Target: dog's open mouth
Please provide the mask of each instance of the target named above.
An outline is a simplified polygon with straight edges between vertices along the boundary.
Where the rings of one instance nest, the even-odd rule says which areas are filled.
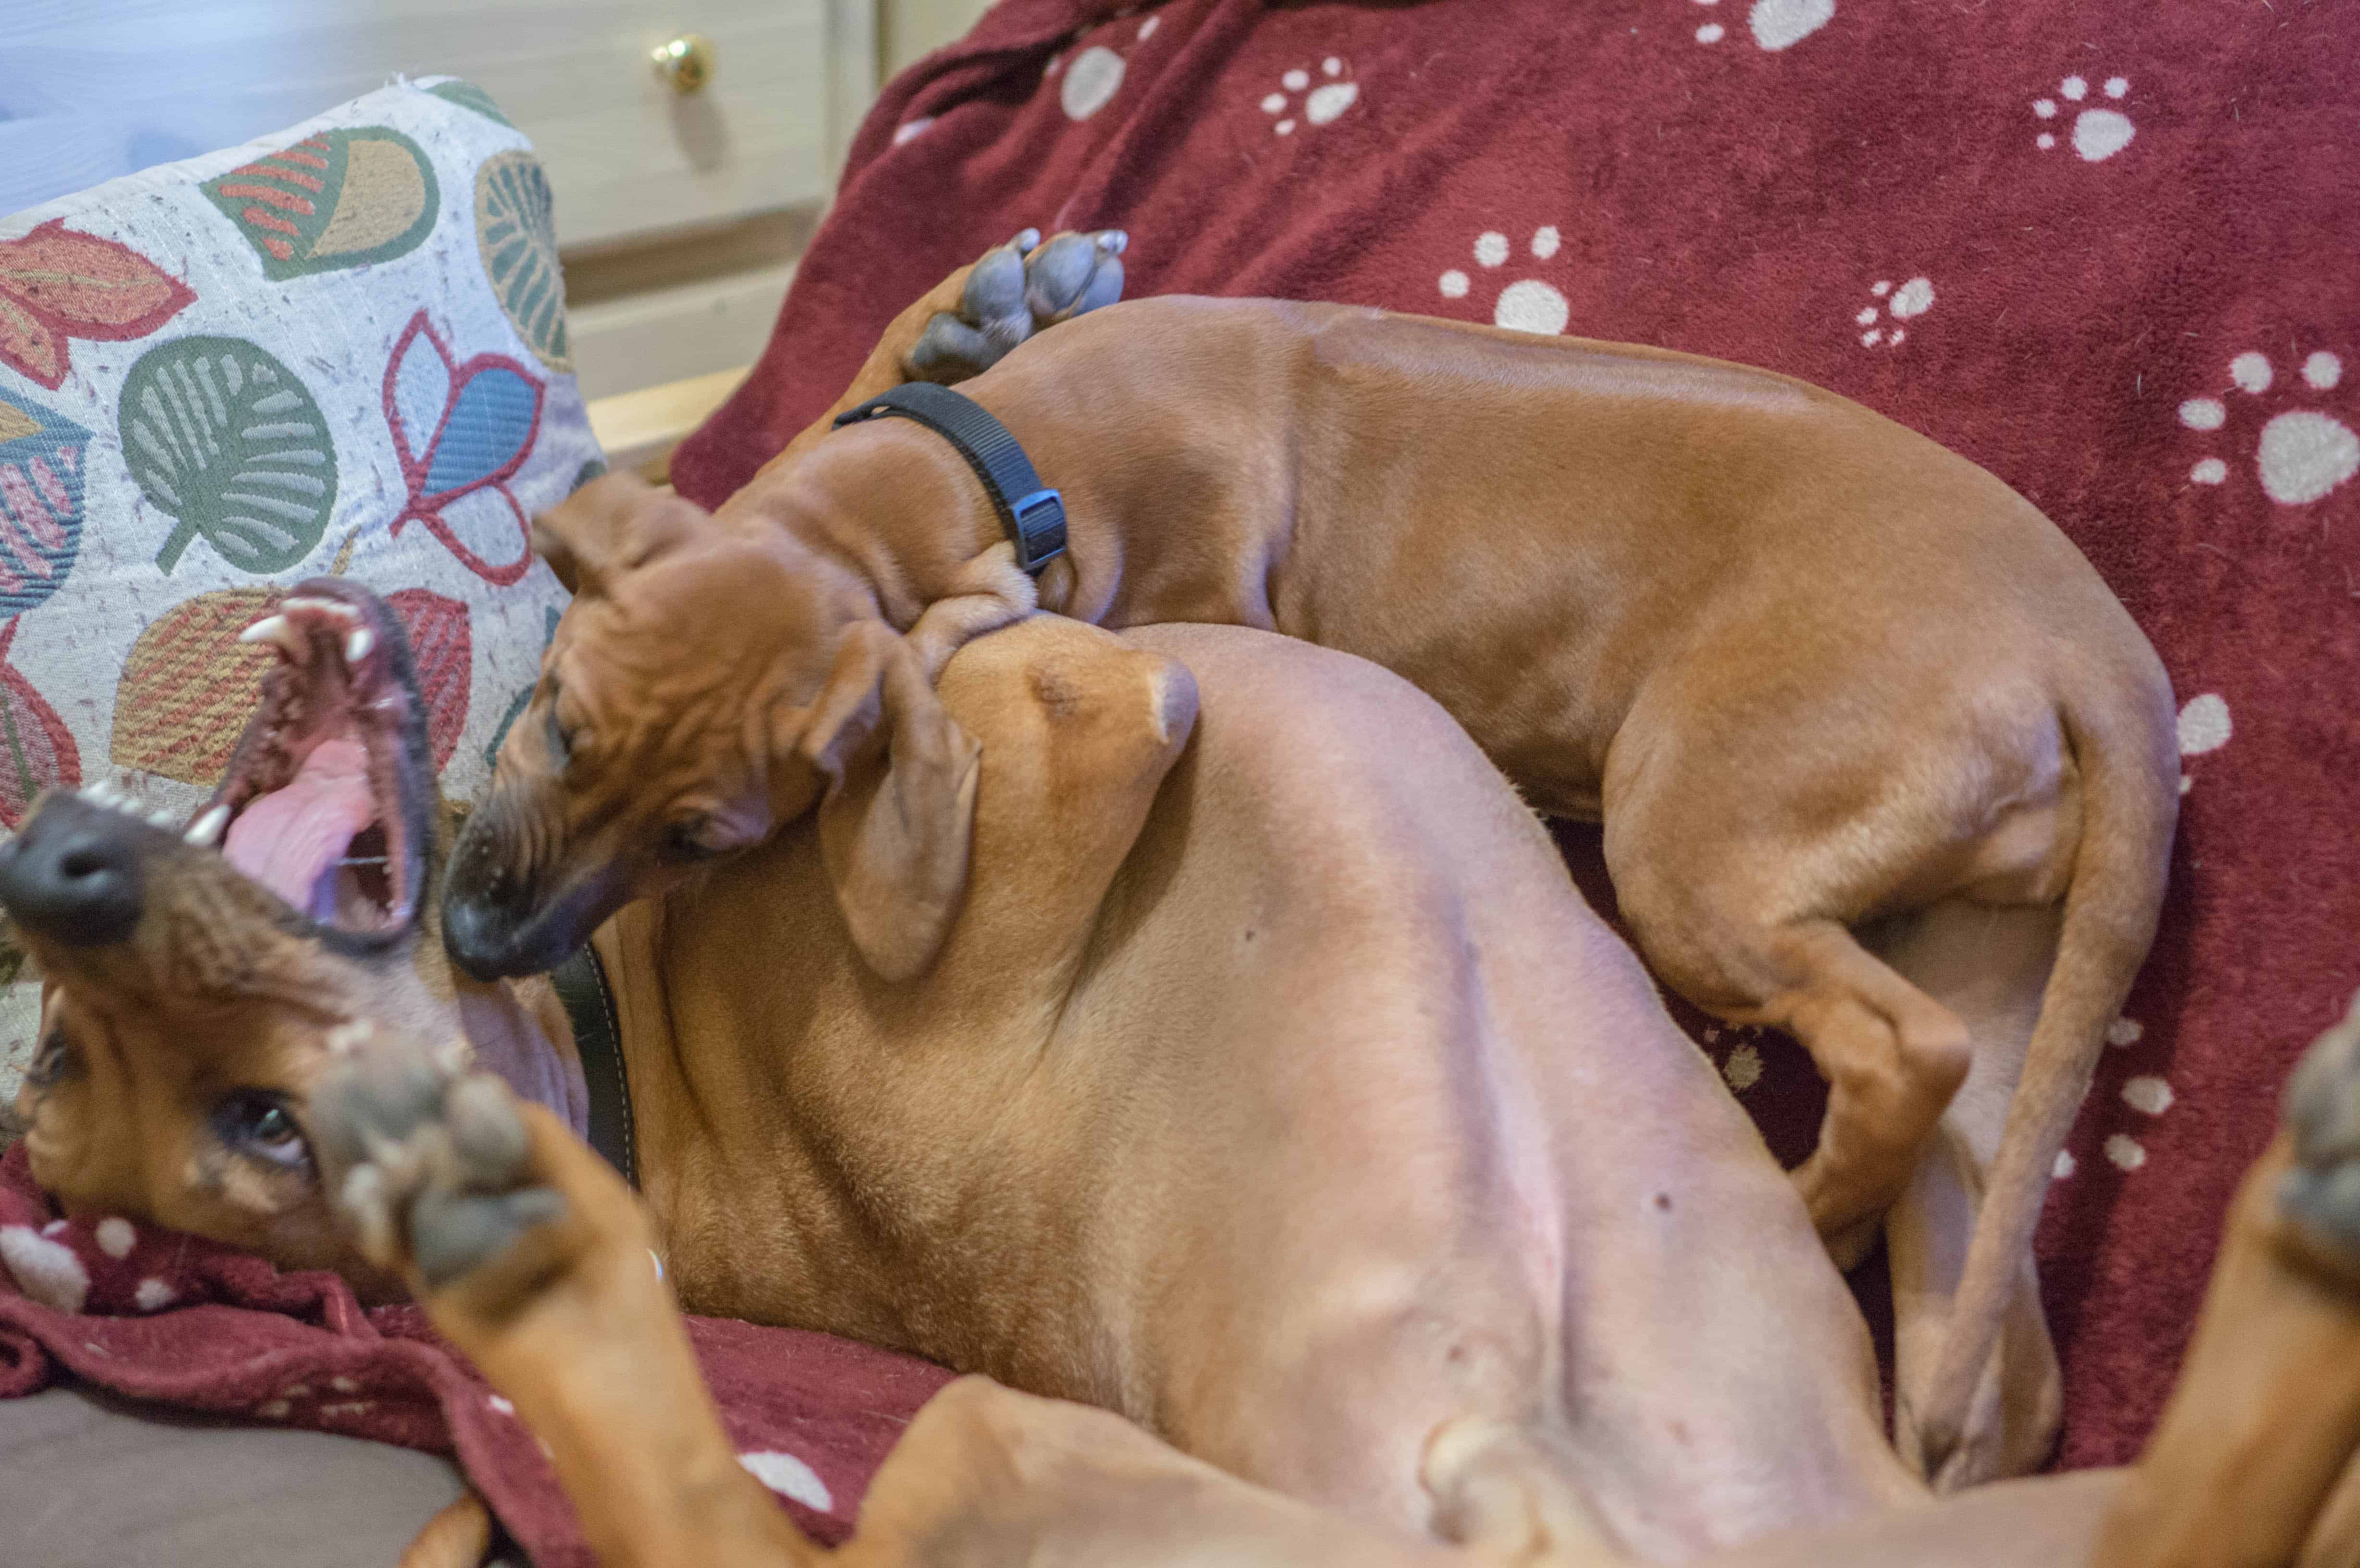
[[[414,923],[422,892],[429,768],[420,704],[401,629],[374,593],[339,578],[306,582],[240,639],[272,649],[277,662],[264,682],[261,702],[213,800],[187,826],[187,841],[201,847],[218,846],[230,865],[322,927],[358,935],[396,933]]]

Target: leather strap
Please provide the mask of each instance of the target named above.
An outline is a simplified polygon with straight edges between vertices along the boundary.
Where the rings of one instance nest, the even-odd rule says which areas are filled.
[[[912,381],[866,401],[834,419],[834,427],[894,415],[911,419],[938,432],[956,449],[977,474],[993,504],[1023,570],[1035,575],[1066,547],[1066,519],[1060,492],[1044,486],[1018,441],[996,418],[963,394],[932,383]]]
[[[636,1157],[631,1104],[610,987],[594,948],[587,944],[552,969],[550,976],[570,1020],[588,1093],[587,1138],[593,1147],[637,1190]]]

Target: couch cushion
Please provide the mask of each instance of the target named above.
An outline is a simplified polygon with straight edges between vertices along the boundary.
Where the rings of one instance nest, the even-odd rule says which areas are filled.
[[[7,1561],[16,1568],[381,1568],[395,1562],[425,1522],[463,1490],[457,1467],[442,1457],[324,1432],[252,1427],[224,1418],[127,1401],[76,1383],[0,1403],[0,1466],[10,1497]]]
[[[431,708],[430,732],[446,795],[470,799],[485,781],[497,739],[530,683],[564,593],[527,547],[527,517],[563,496],[601,461],[570,367],[546,182],[527,140],[470,84],[443,77],[395,84],[249,146],[145,171],[0,221],[0,824],[14,828],[41,788],[118,779],[158,805],[191,811],[213,786],[248,713],[268,656],[235,639],[288,585],[316,573],[349,572],[387,596],[406,620]],[[0,1107],[12,1099],[35,1029],[36,989],[1,952]]]

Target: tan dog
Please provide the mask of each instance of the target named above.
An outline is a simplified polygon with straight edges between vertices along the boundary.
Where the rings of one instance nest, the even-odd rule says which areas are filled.
[[[486,1368],[546,1442],[607,1563],[695,1563],[723,1568],[833,1562],[849,1568],[1012,1564],[1142,1568],[1213,1562],[1229,1568],[1597,1568],[1624,1561],[1586,1535],[1580,1505],[1548,1470],[1502,1457],[1497,1432],[1479,1421],[1450,1424],[1426,1448],[1422,1473],[1452,1549],[1413,1546],[1236,1480],[1099,1411],[1015,1393],[977,1377],[952,1384],[923,1409],[869,1489],[856,1538],[831,1554],[801,1541],[734,1461],[662,1290],[642,1261],[650,1233],[618,1180],[536,1106],[503,1142],[513,1150],[498,1171],[468,1173],[565,1211],[473,1270],[421,1295],[438,1327]],[[2360,1001],[2312,1050],[2289,1092],[2289,1129],[2254,1168],[2235,1200],[2202,1320],[2163,1425],[2136,1468],[2007,1483],[1947,1500],[1784,1533],[1699,1560],[1703,1568],[2227,1568],[2350,1563],[2360,1544]],[[403,1087],[406,1053],[388,1050],[329,1087],[322,1112],[338,1128],[367,1128],[416,1170],[446,1171],[461,1127],[499,1119],[500,1096],[462,1081],[434,1108]],[[437,1226],[438,1179],[381,1188],[388,1265]]]
[[[1131,637],[1041,616],[965,648],[943,675],[945,717],[980,745],[967,891],[927,975],[897,985],[873,975],[836,913],[824,819],[623,914],[598,940],[616,989],[652,1242],[690,1309],[833,1330],[1131,1417],[1210,1465],[1412,1544],[1443,1526],[1419,1477],[1430,1434],[1454,1422],[1479,1437],[1451,1462],[1499,1486],[1536,1485],[1580,1538],[1662,1561],[1920,1497],[1882,1435],[1866,1330],[1794,1193],[1716,1074],[1671,1024],[1639,964],[1571,890],[1546,834],[1446,714],[1398,680],[1349,657],[1237,628],[1158,628]],[[396,625],[361,589],[308,584],[268,631],[285,656],[221,800],[183,836],[76,796],[49,800],[0,855],[0,896],[45,967],[50,1045],[23,1102],[35,1174],[72,1210],[138,1214],[346,1271],[378,1293],[408,1264],[434,1290],[540,1277],[540,1264],[497,1260],[552,1213],[480,1079],[458,1099],[398,1073],[380,1112],[454,1129],[456,1152],[350,1179],[369,1146],[322,1125],[313,1097],[355,1023],[431,1042],[494,1018],[502,1074],[575,1120],[574,1063],[557,1019],[536,1037],[531,998],[450,985],[415,911],[425,872],[419,710]],[[595,1393],[481,1352],[580,1482],[614,1471],[603,1497],[575,1494],[621,1562],[652,1417],[574,1432],[555,1410],[650,1409],[631,1345],[672,1343],[653,1307],[622,1344],[575,1345]],[[336,814],[338,746],[360,747],[369,821]],[[694,1430],[701,1397],[652,1371],[672,1419]],[[343,863],[381,838],[396,869],[382,885]],[[572,1308],[495,1312],[552,1329],[555,1354]],[[333,1228],[328,1192],[361,1209],[358,1241]]]
[[[1454,731],[1403,687],[1339,657],[1205,628],[1150,634],[1201,672],[1206,709],[1191,747],[1156,789],[1176,737],[1177,667],[1079,628],[1039,621],[968,650],[944,681],[945,702],[989,748],[976,815],[977,889],[944,958],[967,987],[950,1030],[886,1054],[831,1029],[748,1040],[631,1036],[634,1082],[672,1105],[667,1059],[704,1079],[696,1105],[725,1109],[748,1086],[803,1136],[773,1146],[785,1175],[693,1130],[647,1146],[651,1165],[716,1190],[747,1173],[789,1191],[857,1144],[874,1104],[843,1123],[801,1103],[854,1094],[966,1133],[960,1148],[904,1140],[903,1168],[835,1166],[884,1203],[748,1193],[736,1233],[815,1216],[918,1227],[807,1244],[852,1269],[910,1243],[971,1256],[966,1277],[931,1270],[890,1310],[943,1327],[976,1312],[958,1288],[1054,1254],[991,1245],[1076,1189],[1046,1179],[1106,1137],[1213,1151],[1230,1137],[1309,1177],[1299,1204],[1224,1203],[1272,1184],[1212,1155],[1107,1166],[1099,1215],[1170,1206],[1159,1236],[1189,1258],[1301,1269],[1300,1251],[1338,1246],[1373,1267],[1263,1306],[1334,1323],[1385,1303],[1387,1280],[1436,1291],[1448,1319],[1404,1324],[1411,1363],[1453,1365],[1448,1322],[1470,1326],[1500,1300],[1472,1281],[1551,1251],[1481,1194],[1516,1174],[1517,1106],[1574,1113],[1540,1162],[1579,1179],[1557,1197],[1566,1278],[1523,1305],[1561,1316],[1571,1410],[1474,1409],[1405,1450],[1447,1552],[1250,1486],[1102,1413],[967,1379],[931,1403],[872,1487],[847,1568],[922,1563],[1584,1564],[1617,1562],[1603,1514],[1732,1540],[1778,1516],[1822,1521],[1709,1560],[1720,1565],[2183,1563],[2341,1561],[2355,1541],[2344,1472],[2360,1427],[2360,1013],[2312,1053],[2290,1094],[2292,1131],[2245,1186],[2188,1375],[2150,1456],[2126,1489],[2105,1475],[1999,1487],[1938,1508],[1874,1507],[1893,1475],[1872,1433],[1858,1326],[1790,1193],[1694,1053],[1670,1031],[1626,954],[1581,911],[1502,934],[1502,898],[1545,912],[1565,898],[1538,833]],[[205,849],[225,824],[202,812],[188,843],[111,807],[55,796],[0,855],[0,891],[51,976],[44,1058],[25,1096],[38,1168],[75,1211],[120,1208],[413,1288],[547,1442],[605,1562],[742,1564],[818,1561],[734,1460],[646,1252],[666,1247],[675,1278],[747,1256],[721,1236],[684,1249],[563,1127],[580,1118],[570,1055],[500,988],[450,985],[415,909],[429,862],[422,725],[397,625],[349,583],[309,584],[273,634],[290,655],[221,798],[241,821],[266,819],[330,738],[362,741],[388,877],[323,863],[335,910],[311,921]],[[809,829],[653,910],[607,954],[722,953],[719,1012],[759,1014],[781,985],[762,883],[821,928],[827,889]],[[1072,916],[1070,866],[1105,855],[1142,790],[1160,799],[1099,905],[1053,1041],[1011,1062],[1001,1041],[1027,975],[981,970],[964,927]],[[1458,1094],[1382,1092],[1325,1045],[1340,1030],[1371,1070],[1404,1060],[1395,1034],[1360,1028],[1441,978],[1474,1034],[1432,1036]],[[1039,1171],[1036,1187],[976,1205],[999,1236],[941,1221],[890,1185],[932,1169],[981,1183]],[[405,1041],[437,1039],[463,1016],[556,1115]],[[819,990],[888,1005],[866,1027],[907,1026],[837,933],[808,953]],[[1511,1035],[1587,1071],[1578,1092],[1513,1094]],[[1270,1394],[1261,1454],[1337,1431],[1322,1408]],[[1560,970],[1568,950],[1585,956],[1491,1019],[1471,1006],[1508,967]],[[1066,1334],[1053,1312],[1002,1320],[1040,1354],[1123,1340]],[[1298,1337],[1237,1314],[1231,1347],[1289,1367]],[[1364,1165],[1317,1179],[1355,1126],[1385,1138]],[[1472,1144],[1426,1144],[1453,1100],[1486,1129]],[[482,1536],[453,1518],[421,1544],[460,1563]],[[1109,1066],[1087,1042],[1125,1040],[1143,1012],[1150,1038]],[[1076,1107],[1065,1137],[1028,1138],[1057,1101]],[[1371,770],[1364,753],[1382,744],[1420,766]],[[1421,1237],[1468,1243],[1404,1269]],[[1163,988],[1195,999],[1159,1036]],[[1238,1281],[1166,1275],[1185,1297]],[[1001,955],[1033,952],[1000,929],[979,933]],[[1293,1141],[1258,1136],[1295,1103]],[[1297,867],[1272,850],[1279,838],[1319,853]],[[331,1188],[358,1236],[334,1231]],[[358,671],[339,658],[371,634]]]
[[[1985,473],[1856,405],[1775,375],[1674,354],[1326,306],[1164,298],[1104,309],[1059,327],[967,385],[1065,492],[1071,545],[1038,581],[1039,606],[1112,626],[1179,619],[1270,627],[1370,657],[1433,693],[1539,808],[1605,819],[1607,859],[1624,910],[1659,975],[1720,1017],[1794,1030],[1832,1086],[1819,1149],[1797,1175],[1819,1230],[1847,1259],[1907,1186],[1892,1231],[1904,1450],[1947,1486],[2033,1466],[2053,1441],[2060,1394],[2029,1248],[2049,1171],[2109,1024],[2152,937],[2177,805],[2171,696],[2153,650],[2083,559],[2035,509]],[[952,649],[1036,604],[976,475],[941,437],[901,419],[806,434],[715,517],[620,476],[593,485],[536,525],[540,547],[578,593],[455,860],[445,924],[455,959],[481,976],[544,968],[626,902],[819,806],[850,930],[879,975],[905,979],[934,963],[961,896],[969,753],[923,691]],[[919,370],[911,356],[975,281],[956,277],[900,319],[842,406]],[[890,757],[835,744],[852,711],[890,729]]]

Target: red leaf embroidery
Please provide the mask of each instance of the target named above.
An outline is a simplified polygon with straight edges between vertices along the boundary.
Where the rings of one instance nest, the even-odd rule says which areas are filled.
[[[60,387],[70,363],[69,337],[116,341],[139,338],[152,332],[196,299],[194,293],[138,253],[116,242],[67,231],[58,218],[15,240],[0,241],[0,361],[51,390]]]
[[[76,788],[82,780],[78,749],[63,720],[18,671],[5,662],[8,647],[13,643],[17,625],[13,618],[0,633],[0,821],[12,830],[19,825],[33,799],[48,787]]]
[[[427,718],[429,740],[438,773],[448,763],[464,729],[469,708],[472,670],[472,642],[469,609],[466,603],[418,587],[385,594],[386,601],[403,622]]]

